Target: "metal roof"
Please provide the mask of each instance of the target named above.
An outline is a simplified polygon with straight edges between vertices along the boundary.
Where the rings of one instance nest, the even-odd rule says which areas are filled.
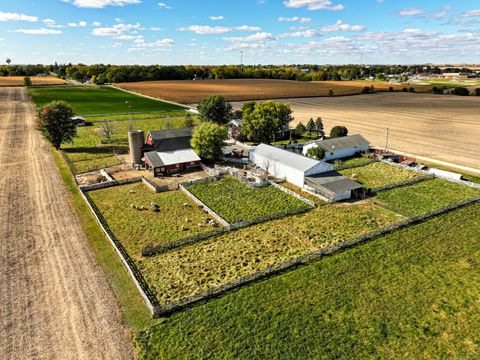
[[[177,164],[193,162],[199,161],[201,160],[197,154],[191,149],[180,149],[170,152],[158,152],[158,155],[164,165],[167,166]]]
[[[362,188],[363,186],[360,184],[347,178],[341,174],[336,171],[331,171],[323,173],[317,175],[306,177],[306,181],[315,187],[318,186],[326,189],[335,194],[340,194],[345,192]]]
[[[332,151],[333,145],[335,150],[347,149],[366,146],[369,146],[370,144],[361,134],[354,135],[330,139],[317,141],[315,143],[326,151]]]
[[[310,158],[282,149],[265,144],[260,144],[250,151],[265,157],[289,167],[300,171],[304,172],[320,164],[320,161]]]
[[[148,160],[154,168],[161,167],[165,166],[161,159],[156,151],[152,151],[144,154],[145,158],[148,159]]]
[[[150,133],[155,150],[159,152],[172,151],[180,149],[190,148],[191,147],[190,143],[194,128],[182,128],[180,129],[173,129],[165,130],[151,131]]]

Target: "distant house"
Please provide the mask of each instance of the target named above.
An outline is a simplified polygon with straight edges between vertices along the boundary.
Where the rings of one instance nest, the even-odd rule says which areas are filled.
[[[343,200],[351,198],[355,191],[362,189],[362,185],[350,180],[339,173],[333,170],[333,165],[323,161],[319,161],[285,150],[265,144],[260,144],[250,151],[249,156],[250,162],[263,169],[271,175],[278,178],[283,178],[287,181],[301,188],[306,188],[316,193],[322,197],[327,201],[332,202]]]
[[[237,139],[240,134],[240,133],[243,123],[242,119],[234,119],[230,121],[229,121],[227,125],[228,129],[228,138],[231,139]]]
[[[74,116],[69,119],[77,125],[75,126],[86,126],[86,121],[84,117],[80,116]]]
[[[193,128],[185,128],[179,129],[152,131],[147,135],[144,157],[146,167],[149,168],[156,177],[176,173],[190,169],[201,167],[201,160],[192,148],[190,144],[193,131]]]
[[[324,140],[316,141],[308,144],[303,147],[303,154],[306,155],[309,149],[313,148],[320,147],[325,151],[325,155],[324,160],[332,160],[344,158],[353,156],[369,150],[371,144],[361,135],[355,135]]]

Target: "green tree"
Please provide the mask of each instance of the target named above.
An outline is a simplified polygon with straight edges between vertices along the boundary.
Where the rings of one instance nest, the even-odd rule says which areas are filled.
[[[348,130],[346,127],[342,126],[336,126],[332,128],[330,133],[330,137],[333,138],[343,137],[348,135]]]
[[[230,120],[232,113],[232,105],[226,102],[224,97],[216,95],[217,96],[211,96],[206,98],[201,101],[197,108],[199,112],[200,119],[203,121],[210,121],[221,125],[226,123]]]
[[[433,94],[444,94],[444,92],[442,88],[434,87],[432,89]]]
[[[475,91],[475,96],[480,96],[480,88],[476,88]]]
[[[321,117],[317,117],[317,118],[315,121],[315,130],[317,133],[319,137],[323,137],[325,135],[323,121]]]
[[[194,125],[194,121],[192,115],[189,113],[187,113],[185,117],[185,127],[193,127]]]
[[[325,150],[322,148],[318,146],[308,149],[307,154],[307,156],[318,160],[323,160],[325,155]]]
[[[334,96],[334,91],[333,90],[329,90],[329,96]]]
[[[77,134],[77,128],[75,123],[71,119],[74,115],[72,107],[67,103],[63,101],[52,101],[44,106],[38,113],[36,123],[37,128],[54,147],[59,150],[62,144],[73,141]]]
[[[306,130],[308,131],[309,135],[310,136],[311,136],[313,132],[314,132],[316,128],[315,123],[313,119],[314,118],[310,118],[306,126]]]
[[[455,95],[462,96],[469,96],[470,94],[469,90],[467,88],[463,87],[458,87],[454,89],[451,93]]]
[[[24,80],[24,85],[28,87],[31,86],[32,86],[32,82],[30,77],[29,76],[25,76],[23,80]]]
[[[112,143],[112,139],[115,132],[114,125],[113,127],[113,122],[108,120],[106,120],[101,123],[101,125],[100,130],[102,135],[104,136],[107,141],[108,145]]]
[[[292,121],[293,119],[291,115],[292,112],[290,106],[287,104],[270,101],[258,103],[247,103],[242,110],[243,112],[243,123],[242,134],[251,141],[262,142],[268,143],[272,141],[273,137]]]
[[[296,127],[293,131],[296,137],[299,138],[303,136],[303,135],[307,130],[306,126],[301,122],[299,123],[298,123]]]
[[[226,127],[209,121],[202,123],[196,127],[193,133],[191,143],[192,147],[200,157],[208,161],[215,161],[221,156],[223,143],[227,138],[227,131]]]

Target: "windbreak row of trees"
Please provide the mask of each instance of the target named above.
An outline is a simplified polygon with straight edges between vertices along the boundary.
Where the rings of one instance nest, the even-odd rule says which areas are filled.
[[[236,65],[214,66],[169,66],[151,65],[147,66],[133,65],[118,66],[101,64],[91,65],[55,64],[49,65],[8,65],[0,66],[0,76],[33,76],[46,73],[55,73],[59,77],[63,78],[67,77],[79,81],[92,80],[96,84],[127,82],[162,80],[222,79],[275,79],[305,81],[343,80],[356,80],[371,76],[375,76],[382,79],[390,75],[401,76],[407,74],[412,75],[428,73],[433,74],[442,74],[441,69],[437,67],[418,65],[288,65]],[[468,69],[458,69],[452,68],[447,71],[472,72]]]

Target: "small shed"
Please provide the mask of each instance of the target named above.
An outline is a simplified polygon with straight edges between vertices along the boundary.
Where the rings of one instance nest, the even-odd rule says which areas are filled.
[[[306,155],[309,149],[313,148],[320,147],[325,151],[325,155],[324,160],[334,160],[344,158],[351,157],[369,150],[370,148],[370,144],[360,133],[355,135],[316,141],[308,144],[303,147],[303,154]]]
[[[75,126],[86,126],[86,119],[84,117],[80,116],[74,116],[69,119],[77,125]]]
[[[306,188],[316,193],[330,202],[335,202],[350,199],[358,194],[363,189],[362,185],[345,177],[336,171],[331,171],[323,173],[306,177],[305,181],[306,183]]]

